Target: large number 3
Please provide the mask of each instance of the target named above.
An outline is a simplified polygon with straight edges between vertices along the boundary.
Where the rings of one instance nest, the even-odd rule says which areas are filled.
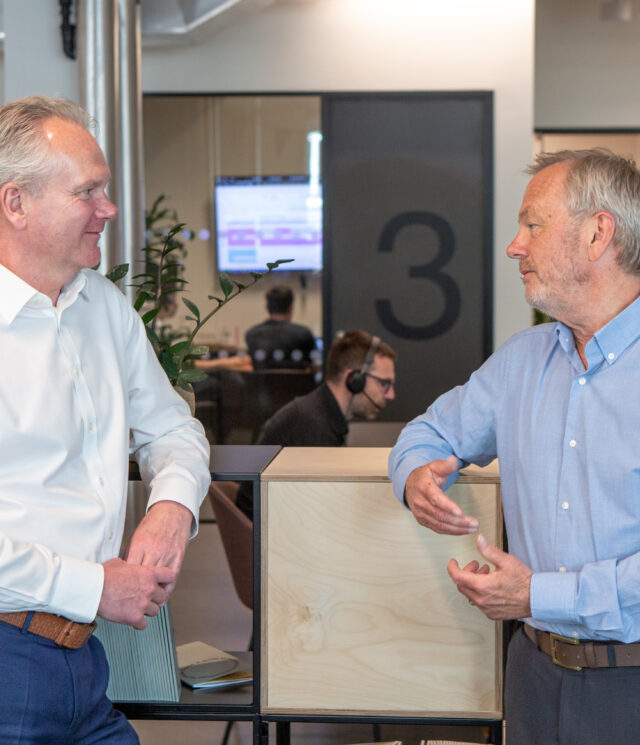
[[[435,322],[422,326],[407,325],[396,317],[389,299],[379,299],[375,301],[376,313],[379,320],[388,331],[397,337],[412,339],[425,339],[439,336],[453,326],[459,316],[461,303],[458,285],[452,277],[440,270],[450,261],[455,249],[455,242],[452,228],[446,220],[435,214],[424,211],[411,211],[397,215],[390,220],[381,233],[378,250],[382,252],[391,252],[395,241],[400,231],[411,225],[423,225],[434,230],[439,239],[439,250],[434,259],[428,263],[409,266],[409,278],[416,277],[426,279],[434,283],[441,289],[444,296],[444,307],[440,316]]]

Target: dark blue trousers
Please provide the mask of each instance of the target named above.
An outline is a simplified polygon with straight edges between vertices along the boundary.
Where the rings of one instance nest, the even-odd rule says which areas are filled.
[[[505,684],[506,745],[637,745],[640,741],[640,667],[588,669],[577,671],[568,670],[554,664],[550,656],[538,650],[520,628],[509,643]]]
[[[139,740],[134,730],[122,714],[114,710],[105,694],[109,672],[102,644],[94,636],[79,650],[66,650],[45,639],[0,622],[0,744],[5,745],[92,745],[96,744],[139,745]]]

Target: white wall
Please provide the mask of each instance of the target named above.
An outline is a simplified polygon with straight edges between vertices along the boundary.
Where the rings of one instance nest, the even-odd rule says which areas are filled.
[[[4,81],[3,100],[7,101],[27,95],[35,94],[78,99],[78,80],[77,63],[64,55],[60,30],[61,18],[58,2],[37,0],[6,0],[3,4],[3,15],[5,36],[4,47]]]
[[[494,333],[496,345],[530,322],[530,311],[524,302],[517,269],[503,253],[514,231],[525,178],[521,172],[532,156],[534,0],[506,0],[480,3],[475,0],[393,0],[317,0],[277,4],[216,34],[210,42],[189,47],[157,50],[144,48],[142,69],[144,91],[232,92],[374,90],[495,90],[495,192]]]
[[[605,21],[601,19],[602,0],[536,0],[536,44],[535,127],[548,129],[563,128],[640,128],[640,101],[639,88],[640,66],[640,8],[637,2],[632,3],[634,13],[631,22]]]

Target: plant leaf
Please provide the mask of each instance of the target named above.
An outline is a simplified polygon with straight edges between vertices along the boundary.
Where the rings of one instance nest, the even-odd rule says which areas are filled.
[[[199,322],[200,319],[200,312],[197,306],[191,301],[183,296],[182,301],[187,307],[194,315]]]
[[[129,263],[117,265],[110,270],[105,274],[106,278],[115,283],[124,277],[128,273],[129,269]]]
[[[190,342],[187,340],[171,345],[169,348],[173,355],[180,354],[190,346]]]
[[[155,318],[158,314],[160,309],[158,308],[153,308],[145,313],[142,317],[142,322],[146,325]]]
[[[175,381],[179,377],[180,373],[173,356],[168,349],[162,349],[158,356],[160,363],[171,381]]]
[[[140,311],[145,302],[150,298],[150,295],[144,291],[139,291],[137,295],[133,306],[136,311]]]
[[[268,267],[269,272],[270,272],[278,267],[283,264],[292,262],[295,260],[293,259],[279,259],[273,262],[269,262],[265,265]]]
[[[233,291],[234,286],[228,275],[225,273],[221,273],[219,276],[220,285],[226,300],[227,300]]]
[[[189,369],[180,372],[178,379],[179,382],[183,381],[191,383],[200,381],[206,379],[207,375],[203,370],[193,369]]]
[[[154,347],[155,350],[157,351],[161,345],[161,342],[158,336],[151,327],[147,326],[146,328],[147,336],[150,341]]]
[[[209,352],[209,347],[206,345],[199,345],[191,348],[188,355],[195,357],[200,357],[205,354]]]

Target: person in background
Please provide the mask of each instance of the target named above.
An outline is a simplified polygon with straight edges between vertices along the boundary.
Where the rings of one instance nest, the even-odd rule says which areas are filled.
[[[463,535],[479,531],[478,521],[443,493],[466,463],[484,465],[498,456],[509,554],[477,535],[477,547],[482,559],[461,567],[453,558],[446,569],[460,592],[488,618],[498,621],[519,618],[522,624],[509,643],[505,684],[507,741],[521,745],[625,745],[637,741],[640,728],[640,480],[640,449],[636,443],[640,414],[640,173],[633,162],[602,149],[542,153],[537,157],[519,214],[517,235],[506,250],[518,263],[528,303],[558,321],[536,326],[514,335],[462,386],[442,395],[429,409],[406,426],[390,456],[390,472],[397,497],[405,500],[419,523],[441,534]]]
[[[387,344],[363,330],[350,330],[342,334],[332,343],[327,359],[325,382],[306,395],[295,398],[280,409],[265,423],[256,443],[261,445],[340,447],[346,444],[350,419],[374,420],[387,403],[395,398],[395,351]],[[252,492],[244,485],[239,488],[237,506],[248,516],[252,515]]]
[[[100,264],[99,238],[105,226],[118,212],[106,194],[111,172],[90,129],[89,115],[72,102],[34,96],[0,106],[0,452],[0,742],[4,744],[81,745],[98,742],[131,745],[139,742],[134,730],[106,697],[108,670],[103,647],[93,633],[96,616],[139,629],[165,604],[177,581],[187,543],[197,529],[198,509],[210,483],[209,450],[201,425],[189,415],[188,407],[172,388],[148,342],[142,320],[116,286],[91,268]],[[118,558],[124,525],[130,451],[135,456],[150,494],[146,515],[134,531],[123,557]]]
[[[306,326],[292,322],[294,296],[290,288],[284,285],[276,285],[267,292],[266,301],[269,318],[263,322],[248,329],[244,337],[254,370],[273,369],[303,368],[312,366],[313,354],[316,350],[316,343],[312,333]]]

